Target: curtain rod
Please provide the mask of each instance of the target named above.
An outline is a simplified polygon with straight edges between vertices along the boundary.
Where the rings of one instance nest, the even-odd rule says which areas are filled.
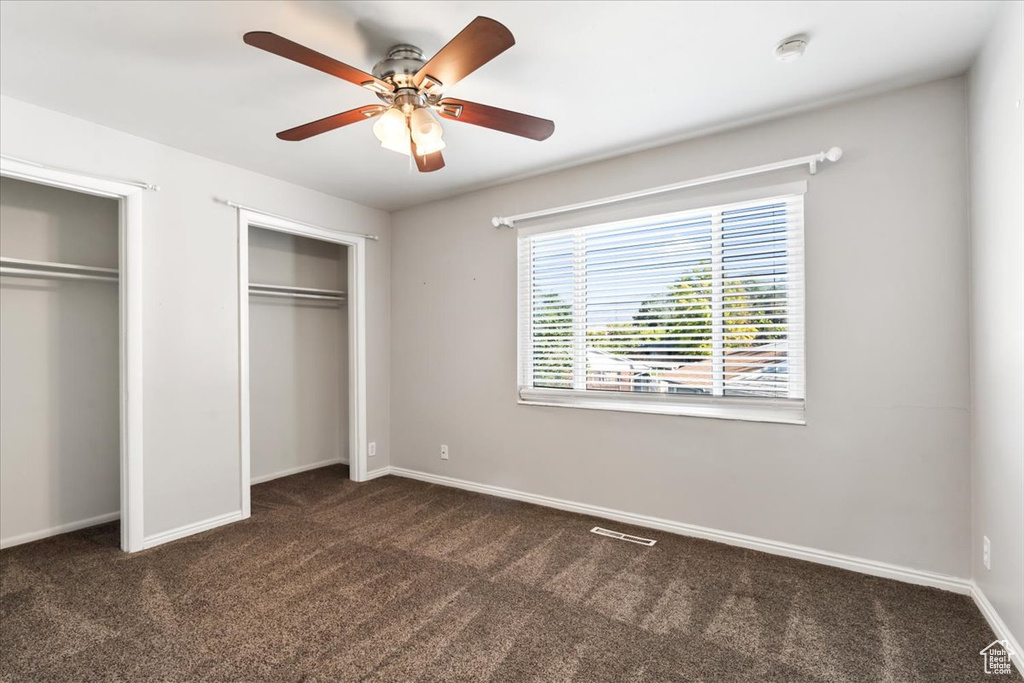
[[[492,217],[492,225],[496,228],[508,227],[513,228],[516,222],[566,213],[664,193],[687,188],[788,168],[807,165],[810,174],[816,174],[818,164],[826,161],[837,162],[842,158],[842,148],[833,147],[828,150],[805,156],[772,163],[680,182],[589,201],[505,217]]]
[[[0,155],[3,159],[49,170],[70,173],[89,177],[101,180],[110,181],[133,186],[152,191],[160,191],[159,186],[148,182],[124,179],[84,172],[76,169],[72,169],[64,167],[53,166],[20,158],[7,155]]]
[[[269,217],[276,218],[319,230],[326,229],[319,226],[289,217],[240,204],[224,199],[214,197],[214,201],[221,203],[236,209],[249,211],[261,214]],[[380,240],[379,236],[365,233],[346,233],[353,235],[376,241]]]

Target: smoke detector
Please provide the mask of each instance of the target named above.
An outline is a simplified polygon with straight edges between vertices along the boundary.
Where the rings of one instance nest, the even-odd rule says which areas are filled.
[[[778,44],[775,49],[775,55],[779,62],[789,62],[794,61],[803,56],[808,42],[807,36],[803,35],[796,35],[785,39]]]

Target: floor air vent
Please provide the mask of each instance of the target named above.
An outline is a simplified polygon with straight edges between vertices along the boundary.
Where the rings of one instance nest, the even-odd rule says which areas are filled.
[[[653,546],[656,542],[655,540],[640,537],[609,530],[599,527],[594,527],[591,531],[591,533],[646,546]]]

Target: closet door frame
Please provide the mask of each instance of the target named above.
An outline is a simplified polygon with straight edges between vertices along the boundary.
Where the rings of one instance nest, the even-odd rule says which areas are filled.
[[[273,215],[264,214],[248,209],[238,209],[238,284],[240,368],[240,474],[242,518],[249,518],[251,511],[250,497],[251,477],[250,405],[249,257],[249,228],[254,227],[346,246],[348,250],[348,280],[347,291],[349,367],[348,397],[349,413],[349,454],[350,479],[359,482],[367,480],[366,339],[366,236],[336,231]]]
[[[120,506],[121,549],[127,552],[144,550],[143,407],[143,382],[142,227],[142,187],[59,169],[54,169],[2,156],[0,160],[0,176],[118,200],[119,208],[119,320]]]

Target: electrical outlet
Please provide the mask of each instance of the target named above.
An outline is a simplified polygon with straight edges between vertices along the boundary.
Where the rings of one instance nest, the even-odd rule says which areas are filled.
[[[376,442],[369,442],[368,447],[368,456],[373,458],[376,454]]]
[[[440,448],[441,456],[441,460],[449,460],[449,451],[447,445],[442,444]]]
[[[991,570],[991,544],[989,539],[986,535],[983,538],[983,563],[986,570]]]

